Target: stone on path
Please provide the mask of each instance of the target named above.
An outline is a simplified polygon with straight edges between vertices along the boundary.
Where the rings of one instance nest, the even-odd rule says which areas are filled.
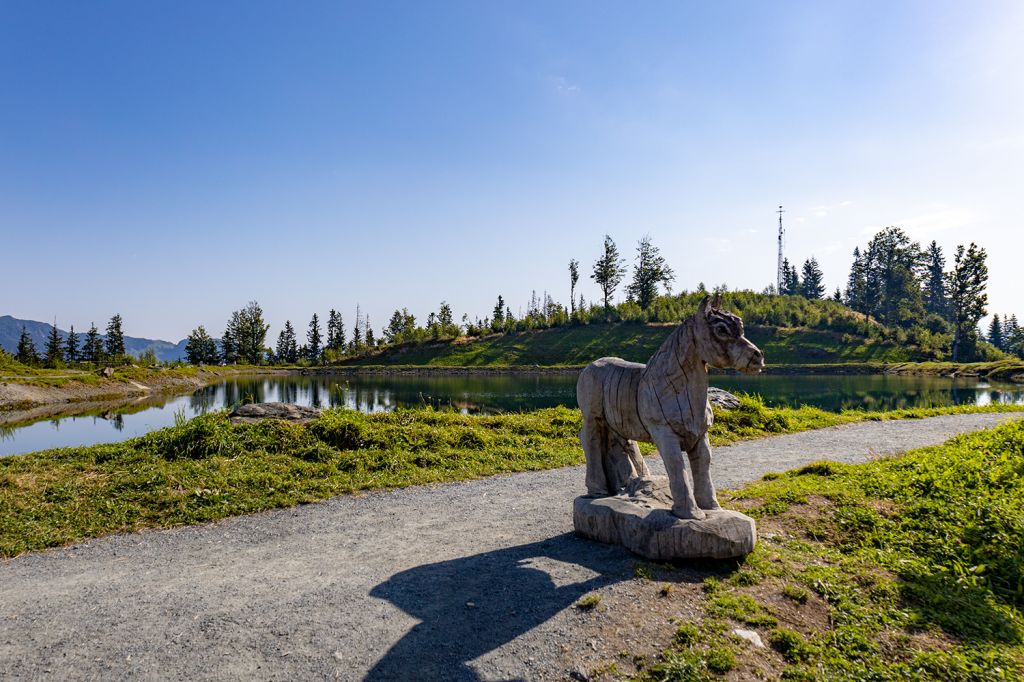
[[[605,543],[620,545],[650,560],[663,561],[697,558],[723,559],[744,556],[752,551],[756,542],[756,528],[753,519],[736,511],[722,510],[707,511],[705,520],[679,519],[671,514],[672,502],[667,477],[651,477],[634,480],[622,494],[608,497],[577,497],[574,503],[573,517],[575,532],[583,537]]]

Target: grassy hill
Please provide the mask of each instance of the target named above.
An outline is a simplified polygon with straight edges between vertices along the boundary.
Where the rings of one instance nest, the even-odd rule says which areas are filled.
[[[484,367],[489,366],[578,366],[604,356],[616,356],[645,363],[675,327],[669,324],[610,323],[560,327],[487,336],[480,338],[402,344],[385,348],[381,352],[346,360],[343,365],[399,365]],[[908,347],[860,336],[818,329],[761,326],[747,326],[747,336],[764,351],[768,364],[828,364],[882,362],[907,362],[927,359]]]

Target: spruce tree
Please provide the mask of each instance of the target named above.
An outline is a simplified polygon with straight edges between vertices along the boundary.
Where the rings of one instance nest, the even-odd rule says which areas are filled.
[[[605,234],[602,254],[594,265],[591,277],[601,289],[606,313],[610,311],[612,296],[626,273],[625,261],[620,255],[614,242],[610,236]]]
[[[68,337],[66,341],[66,347],[65,351],[66,357],[68,363],[76,363],[79,359],[78,338],[73,325],[71,325],[69,330]]]
[[[800,282],[798,273],[795,266],[790,265],[788,259],[784,259],[783,264],[783,283],[781,293],[783,295],[798,295],[800,292]]]
[[[865,264],[860,251],[859,247],[855,247],[853,254],[853,261],[848,279],[844,300],[845,304],[854,311],[865,313]]]
[[[988,269],[986,264],[987,252],[972,242],[967,249],[959,244],[955,254],[953,270],[947,274],[948,289],[954,326],[954,339],[952,353],[954,362],[967,361],[974,359],[976,352],[977,328],[979,320],[986,314]]]
[[[107,356],[115,360],[126,354],[123,331],[122,330],[122,319],[119,314],[115,314],[109,322],[106,331],[105,348]]]
[[[817,300],[823,297],[825,289],[823,282],[823,274],[816,258],[813,257],[805,261],[802,268],[802,277],[799,288],[802,296],[811,300]]]
[[[370,321],[369,314],[365,318],[365,338],[367,347],[372,348],[376,345],[376,341],[375,336]]]
[[[307,335],[308,358],[310,362],[319,362],[321,358],[321,333],[318,315],[314,313],[309,324]]]
[[[636,300],[641,309],[646,310],[654,301],[657,296],[659,284],[664,285],[668,292],[674,277],[674,273],[660,254],[659,249],[652,244],[649,234],[645,236],[638,242],[636,262],[632,281],[627,288],[628,295]]]
[[[945,261],[941,247],[933,239],[924,254],[925,269],[922,296],[926,312],[945,318],[949,315],[949,308],[946,290]]]
[[[64,357],[64,348],[59,333],[55,319],[48,334],[45,352],[45,361],[47,366],[54,369]]]
[[[499,294],[497,301],[493,309],[492,316],[492,329],[495,331],[502,331],[505,327],[505,313],[506,305],[502,295]]]
[[[998,314],[993,314],[988,330],[987,339],[991,345],[1000,350],[1005,350],[1005,346],[1003,328],[1001,321]]]
[[[240,332],[241,321],[239,311],[233,312],[226,325],[225,330],[221,336],[220,353],[225,364],[230,365],[237,364],[239,360],[238,335]]]
[[[27,365],[35,365],[38,361],[38,354],[31,337],[23,325],[17,346],[15,358],[18,362]]]
[[[98,330],[94,321],[87,332],[83,348],[83,359],[87,362],[94,364],[99,364],[103,358],[103,347]]]

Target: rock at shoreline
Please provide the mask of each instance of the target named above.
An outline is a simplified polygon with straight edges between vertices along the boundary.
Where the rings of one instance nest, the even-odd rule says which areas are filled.
[[[683,520],[671,515],[672,500],[669,491],[667,477],[652,477],[644,479],[635,479],[622,494],[609,497],[577,497],[574,503],[573,516],[575,531],[579,536],[609,544],[618,544],[649,560],[662,561],[696,558],[726,559],[744,556],[752,551],[756,542],[756,528],[753,519],[736,511],[726,510],[707,511],[705,520]]]
[[[714,407],[726,410],[738,409],[740,406],[740,401],[738,397],[731,393],[722,389],[714,387],[708,387],[708,401]]]
[[[277,419],[299,423],[304,423],[319,417],[320,411],[314,408],[279,402],[271,402],[240,405],[229,414],[229,420],[233,423],[250,423],[265,419]]]

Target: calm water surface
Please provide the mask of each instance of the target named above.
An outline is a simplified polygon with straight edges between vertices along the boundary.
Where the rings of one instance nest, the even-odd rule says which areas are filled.
[[[428,405],[456,409],[465,413],[490,413],[526,410],[563,405],[575,406],[575,376],[559,375],[380,376],[320,375],[237,378],[208,386],[191,395],[144,401],[91,415],[58,417],[15,428],[0,427],[0,456],[53,448],[121,441],[173,424],[177,413],[189,417],[246,402],[282,401],[317,407],[343,407],[369,412]],[[935,377],[783,375],[713,375],[710,383],[728,390],[758,394],[772,406],[812,405],[834,411],[848,408],[878,410],[899,408],[1006,403],[1024,404],[1024,386]]]

